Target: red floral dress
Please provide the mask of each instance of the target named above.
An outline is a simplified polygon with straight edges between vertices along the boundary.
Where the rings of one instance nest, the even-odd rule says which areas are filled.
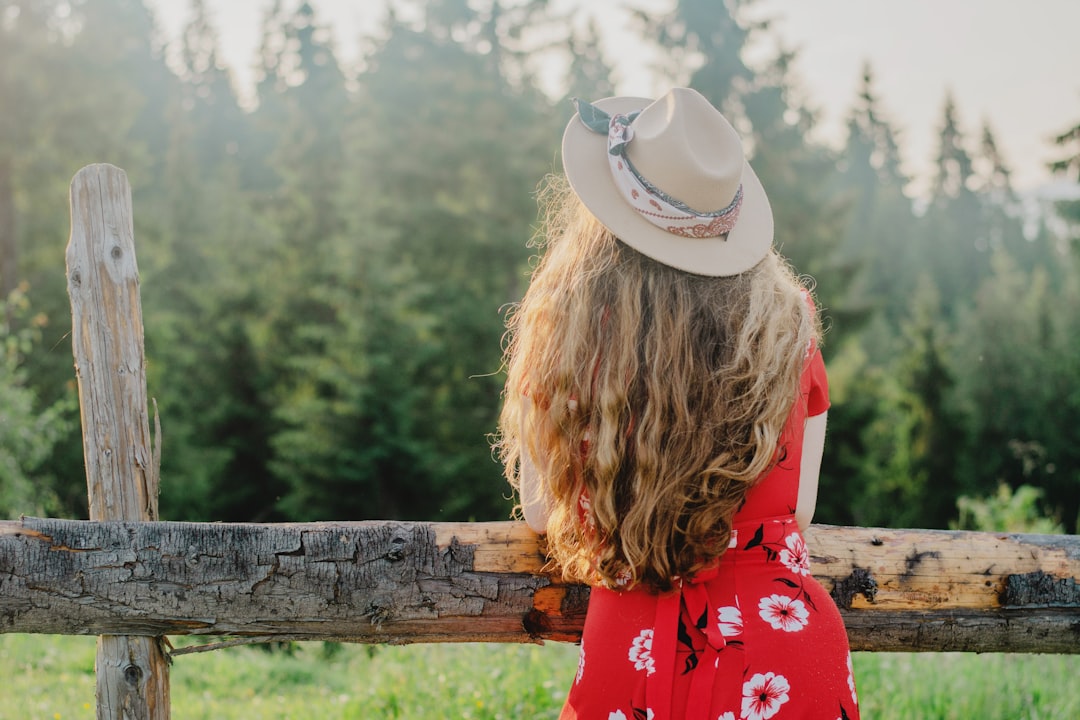
[[[780,461],[750,492],[735,519],[731,545],[716,565],[679,584],[674,591],[658,595],[641,588],[620,592],[594,587],[584,628],[578,671],[561,714],[561,719],[614,720],[725,720],[856,719],[859,715],[846,632],[835,603],[811,574],[806,546],[793,515],[797,498],[805,418],[825,412],[829,404],[824,365],[819,352],[813,348],[803,375],[800,395],[781,438]]]

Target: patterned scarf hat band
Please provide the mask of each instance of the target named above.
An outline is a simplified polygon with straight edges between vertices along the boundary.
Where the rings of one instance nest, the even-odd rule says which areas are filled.
[[[741,183],[733,200],[724,208],[710,212],[699,212],[656,187],[639,173],[627,155],[626,150],[634,135],[633,122],[640,112],[625,114],[609,114],[587,102],[574,97],[573,102],[584,125],[594,132],[607,136],[608,148],[608,160],[614,181],[627,203],[651,223],[668,232],[685,237],[705,238],[726,236],[736,225],[743,198],[743,189]]]

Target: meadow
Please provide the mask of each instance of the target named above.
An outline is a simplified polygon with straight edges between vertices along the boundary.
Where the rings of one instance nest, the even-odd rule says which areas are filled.
[[[319,720],[463,718],[467,719],[556,718],[577,664],[577,648],[570,645],[525,646],[466,644],[459,645],[367,646],[306,643],[271,651],[258,647],[242,647],[177,657],[170,675],[174,719],[239,720]],[[855,653],[854,663],[863,718],[885,720],[977,719],[982,720],[1073,720],[1080,716],[1080,693],[1075,682],[1080,673],[1080,656],[939,654]],[[94,638],[0,634],[0,720],[77,720],[94,718]]]

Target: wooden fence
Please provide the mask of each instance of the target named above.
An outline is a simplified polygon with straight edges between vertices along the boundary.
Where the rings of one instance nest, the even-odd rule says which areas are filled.
[[[0,632],[97,635],[97,718],[158,720],[169,717],[168,663],[181,652],[166,651],[165,635],[231,636],[225,643],[282,640],[335,640],[367,643],[576,641],[580,636],[589,590],[559,583],[545,572],[543,551],[536,536],[520,523],[414,523],[379,521],[349,523],[233,524],[160,522],[157,517],[158,455],[150,440],[142,324],[129,186],[122,170],[96,164],[79,171],[72,183],[72,232],[67,257],[73,321],[73,348],[78,379],[91,521],[28,518],[0,522]],[[816,526],[806,533],[813,571],[839,605],[854,650],[1080,653],[1080,537]]]

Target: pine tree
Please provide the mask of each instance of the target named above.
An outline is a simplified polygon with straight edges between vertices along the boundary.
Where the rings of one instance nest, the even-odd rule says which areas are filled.
[[[1012,185],[1011,177],[1012,172],[1006,165],[989,122],[983,122],[979,154],[976,165],[982,167],[976,167],[976,190],[981,193],[997,206],[1006,207],[1012,205],[1018,200]]]
[[[548,0],[522,0],[511,2],[503,0],[404,0],[398,6],[411,6],[413,13],[423,17],[422,30],[441,43],[452,42],[477,57],[488,73],[499,75],[513,86],[521,88],[530,83],[532,74],[528,66],[537,41],[532,38],[540,32],[557,28],[558,24],[549,12]]]
[[[250,151],[244,158],[242,173],[243,186],[263,197],[268,202],[281,187],[281,180],[271,162],[277,142],[278,129],[286,123],[285,85],[283,77],[287,72],[280,67],[286,44],[285,29],[288,17],[282,0],[275,0],[264,13],[261,23],[260,43],[254,60],[255,74],[255,107],[248,118],[250,126],[248,144]]]
[[[282,104],[281,115],[268,119],[275,132],[276,145],[270,153],[271,165],[281,182],[273,209],[284,232],[291,239],[292,261],[301,263],[339,230],[336,204],[340,198],[342,163],[342,132],[349,101],[345,76],[336,58],[329,28],[319,23],[312,5],[304,1],[280,28],[282,42],[264,73],[275,80],[273,84]],[[256,117],[264,118],[261,107]]]
[[[578,97],[591,101],[615,95],[611,68],[605,60],[602,41],[595,20],[591,18],[583,30],[573,30],[567,39],[567,49],[571,59],[567,75],[565,100]],[[564,101],[567,120],[571,113],[570,104]]]
[[[740,22],[738,16],[740,10],[753,4],[755,0],[737,0],[731,3],[717,3],[712,0],[678,0],[670,12],[651,14],[644,11],[634,11],[643,37],[652,39],[663,50],[659,70],[675,84],[691,86],[698,90],[730,117],[738,117],[740,99],[755,82],[755,75],[742,58],[744,48],[757,34],[765,29],[765,24]]]
[[[1063,155],[1048,165],[1052,172],[1075,182],[1080,182],[1080,123],[1053,138],[1053,144],[1060,148]],[[1080,235],[1080,199],[1071,199],[1056,202],[1056,208],[1060,217],[1072,226],[1074,237]]]
[[[976,287],[989,270],[989,245],[983,224],[981,203],[973,188],[975,184],[974,160],[967,148],[967,140],[960,126],[957,109],[952,95],[948,94],[945,101],[937,151],[936,170],[929,207],[913,245],[925,271],[932,278],[941,294],[943,312],[950,317],[956,317],[962,307],[973,299]]]
[[[958,472],[960,452],[964,445],[964,427],[953,406],[954,370],[951,366],[950,325],[941,318],[939,291],[929,279],[923,275],[912,300],[910,317],[902,323],[903,350],[899,354],[896,366],[900,381],[914,399],[910,420],[912,429],[910,438],[911,476],[920,480],[913,500],[918,509],[915,519],[923,526],[945,528],[955,516],[957,495],[971,489],[965,486]]]
[[[206,252],[221,248],[221,238],[217,236],[220,225],[214,211],[223,198],[239,192],[236,178],[241,150],[245,146],[248,128],[247,119],[240,108],[230,73],[221,60],[218,36],[208,17],[205,0],[193,0],[191,18],[182,33],[178,85],[171,101],[169,144],[164,150],[165,179],[163,183],[165,234],[171,250],[162,279],[167,285],[186,284],[208,272]]]
[[[238,100],[231,73],[220,56],[219,37],[208,16],[205,0],[192,0],[191,17],[183,32],[181,40],[181,78],[183,91],[180,110],[191,126],[190,146],[200,175],[219,169],[223,161],[235,159],[245,144],[248,128]]]
[[[1040,266],[1049,271],[1054,282],[1059,285],[1062,265],[1056,249],[1047,234],[1041,230],[1028,237],[1024,225],[1025,221],[1021,200],[1012,184],[1012,173],[999,149],[995,136],[988,121],[983,123],[979,152],[975,159],[975,187],[981,209],[981,231],[980,246],[988,248],[991,253],[1002,251],[1007,253],[1023,272],[1031,272]]]
[[[902,170],[896,131],[880,109],[879,100],[874,89],[874,78],[871,66],[867,63],[863,68],[860,86],[855,103],[848,117],[848,142],[842,163],[848,173],[865,182],[872,182],[895,188],[901,188],[909,182]]]
[[[1080,123],[1053,138],[1053,144],[1063,148],[1064,156],[1050,163],[1049,167],[1054,172],[1070,175],[1076,180],[1080,181]]]
[[[916,231],[912,204],[903,191],[909,179],[902,172],[896,132],[884,116],[873,87],[872,71],[868,65],[864,69],[860,88],[848,119],[848,139],[842,158],[837,186],[840,193],[851,199],[851,209],[842,248],[860,260],[860,272],[852,279],[848,299],[850,304],[883,311],[890,326],[895,329],[915,285],[917,259],[910,255],[911,237]],[[869,349],[879,361],[885,349],[875,342]]]
[[[950,92],[946,96],[943,112],[943,118],[938,143],[937,168],[932,192],[935,202],[955,201],[971,195],[969,183],[974,173],[972,158],[966,147],[966,142],[960,127],[954,98]]]

